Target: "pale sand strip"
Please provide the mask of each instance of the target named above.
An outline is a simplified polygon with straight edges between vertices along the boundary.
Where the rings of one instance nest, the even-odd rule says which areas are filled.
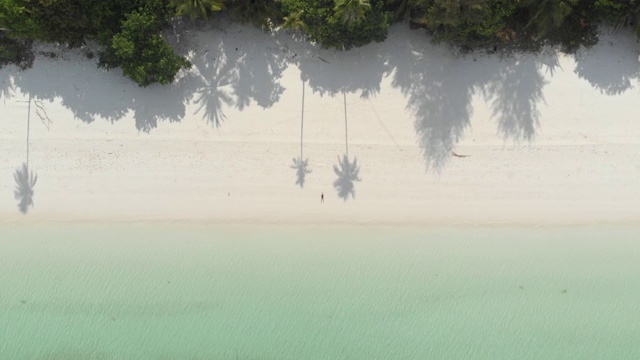
[[[38,56],[34,68],[23,73],[11,68],[0,69],[0,180],[0,221],[80,220],[141,220],[227,222],[467,224],[567,224],[609,222],[637,223],[640,218],[640,113],[638,47],[633,38],[624,34],[605,36],[598,47],[576,58],[550,52],[501,60],[487,55],[455,57],[444,47],[431,46],[422,33],[394,27],[387,42],[344,53],[323,50],[293,40],[285,34],[270,36],[246,26],[225,24],[226,34],[216,30],[184,33],[180,46],[199,49],[190,55],[195,67],[173,86],[140,89],[116,72],[97,70],[93,61],[69,52],[55,61]],[[47,131],[32,102],[29,166],[38,175],[32,207],[26,216],[18,212],[13,174],[26,158],[26,124],[29,92],[43,104],[52,123]],[[345,153],[345,99],[347,111],[349,159],[357,158],[361,181],[353,182],[356,197],[343,200],[333,184],[338,178],[333,168]],[[292,159],[299,157],[303,79],[305,88],[303,153],[312,172],[306,175],[303,189],[297,185]],[[325,204],[320,204],[320,193],[325,192]]]

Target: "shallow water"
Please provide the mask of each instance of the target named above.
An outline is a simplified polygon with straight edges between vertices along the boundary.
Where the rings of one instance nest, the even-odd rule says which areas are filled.
[[[0,225],[0,359],[72,360],[87,359],[190,359],[640,359],[640,229],[631,227],[412,229],[327,227],[233,227],[190,225],[70,224],[64,225]]]

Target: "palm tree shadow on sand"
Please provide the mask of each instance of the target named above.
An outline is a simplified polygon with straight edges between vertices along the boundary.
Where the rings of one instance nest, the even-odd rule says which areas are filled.
[[[17,168],[14,174],[14,179],[16,183],[16,187],[14,191],[14,198],[19,201],[18,206],[19,210],[25,215],[33,205],[34,187],[37,181],[37,174],[34,174],[33,171],[29,171],[29,151],[30,143],[29,139],[30,133],[30,125],[31,103],[34,102],[36,109],[36,113],[48,130],[50,125],[52,122],[47,113],[46,110],[41,102],[37,100],[34,101],[30,95],[28,102],[27,121],[26,152],[26,162],[23,163],[22,166]]]
[[[338,177],[333,184],[337,191],[339,197],[346,201],[350,196],[355,200],[355,192],[354,181],[361,181],[359,174],[360,169],[357,163],[357,158],[351,163],[347,154],[344,154],[342,160],[338,156],[338,164],[333,166],[334,171]]]
[[[300,147],[300,158],[293,158],[293,163],[291,166],[291,168],[295,169],[297,178],[295,183],[303,189],[305,180],[307,174],[311,173],[313,171],[309,168],[308,161],[308,157],[306,160],[303,156],[303,146],[304,112],[305,88],[305,83],[303,79],[302,86],[302,103],[301,124]]]
[[[24,214],[28,212],[30,207],[34,205],[33,199],[34,193],[34,187],[37,181],[37,175],[30,171],[27,164],[23,163],[22,167],[17,168],[14,174],[14,179],[16,183],[16,187],[14,191],[14,198],[19,201],[18,206],[19,210]]]
[[[203,113],[203,119],[212,126],[218,128],[227,118],[223,109],[232,107],[242,111],[253,103],[265,109],[269,108],[279,100],[284,88],[280,83],[280,79],[287,64],[282,54],[271,46],[266,46],[267,42],[264,33],[256,29],[235,28],[236,24],[231,30],[240,30],[254,33],[254,40],[244,42],[240,45],[233,41],[234,37],[228,37],[226,32],[213,39],[202,40],[206,43],[195,51],[185,54],[192,62],[196,74],[197,84],[193,90],[194,102],[198,107],[195,113]],[[247,35],[247,39],[253,38]],[[276,49],[278,44],[276,39]]]
[[[300,158],[294,158],[291,167],[296,170],[296,176],[297,176],[295,184],[303,188],[306,179],[306,175],[313,171],[309,168],[308,162],[308,158],[303,160],[301,156]]]
[[[389,66],[394,69],[392,86],[400,89],[408,100],[407,109],[412,115],[418,143],[423,156],[426,171],[439,176],[452,160],[472,155],[459,155],[455,149],[471,128],[471,120],[474,112],[473,101],[476,96],[482,96],[491,109],[491,117],[498,125],[498,133],[506,141],[519,142],[533,142],[540,127],[538,105],[544,102],[543,89],[547,82],[540,72],[544,66],[551,75],[560,65],[554,53],[548,53],[545,57],[526,55],[511,56],[502,58],[492,55],[475,54],[464,58],[450,49],[428,44],[415,38],[416,33],[408,34],[402,31],[393,32],[389,35]]]
[[[226,116],[223,111],[223,105],[232,106],[234,102],[230,87],[233,82],[237,80],[237,72],[235,68],[234,60],[230,61],[225,57],[218,56],[214,57],[206,53],[198,58],[192,60],[202,77],[203,84],[195,92],[196,96],[195,103],[199,105],[196,114],[204,109],[204,117],[208,123],[215,127],[220,127]]]
[[[346,151],[341,160],[338,156],[338,164],[334,165],[333,169],[338,178],[333,184],[337,191],[339,197],[346,201],[350,194],[352,199],[355,199],[355,190],[354,181],[361,181],[359,174],[360,168],[357,163],[357,158],[354,158],[353,164],[350,162],[348,152],[347,104],[346,103],[346,94],[344,91],[343,93],[345,116],[345,141]]]

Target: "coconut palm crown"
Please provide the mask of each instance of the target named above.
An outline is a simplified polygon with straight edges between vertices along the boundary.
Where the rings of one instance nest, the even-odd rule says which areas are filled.
[[[210,12],[214,12],[222,10],[224,7],[222,0],[171,0],[171,4],[176,7],[176,13],[181,16],[189,16],[192,21],[194,21],[199,18],[202,19],[207,19]]]
[[[365,17],[366,12],[371,10],[371,5],[368,0],[335,0],[335,5],[334,9],[336,16],[338,16],[343,24],[352,25],[360,23]]]

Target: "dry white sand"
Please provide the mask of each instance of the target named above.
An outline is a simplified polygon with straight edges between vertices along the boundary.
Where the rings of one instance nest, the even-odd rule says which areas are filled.
[[[541,55],[521,55],[503,59],[490,55],[454,55],[447,47],[431,45],[424,33],[395,26],[386,42],[346,52],[325,51],[285,34],[269,35],[247,26],[223,24],[225,30],[185,31],[177,45],[195,66],[172,85],[139,88],[118,72],[100,70],[80,52],[59,52],[55,60],[39,54],[32,69],[22,72],[8,66],[0,72],[0,221],[69,220],[138,220],[232,222],[326,223],[499,224],[567,224],[609,222],[634,223],[640,220],[640,113],[638,45],[629,34],[603,34],[600,46],[573,57],[550,50]],[[37,175],[32,205],[23,215],[13,194],[17,184],[13,176],[26,160],[29,97],[31,101],[28,169]],[[301,187],[293,159],[302,155],[310,169]],[[356,158],[359,171],[356,181],[339,167],[355,168]],[[341,165],[348,148],[348,163]]]

